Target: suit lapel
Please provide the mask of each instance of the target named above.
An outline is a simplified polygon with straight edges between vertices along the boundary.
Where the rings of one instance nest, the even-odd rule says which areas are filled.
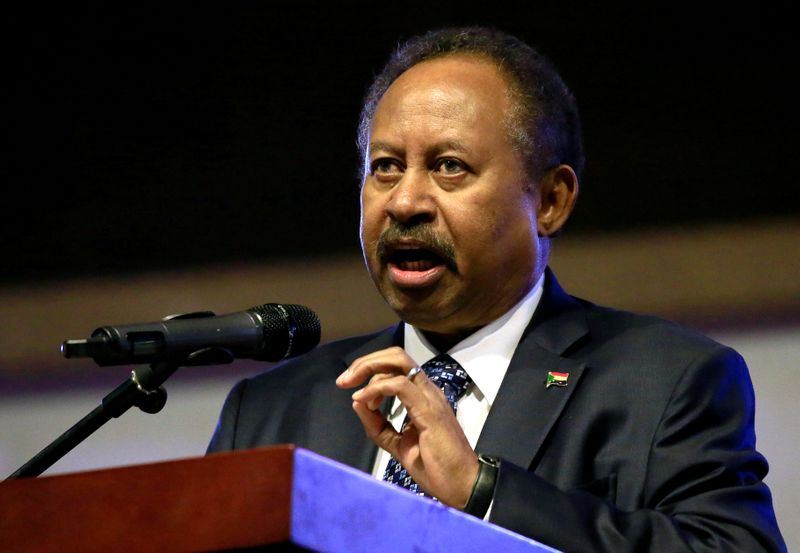
[[[580,302],[568,296],[561,288],[549,270],[546,275],[545,291],[535,314],[513,356],[476,447],[476,451],[500,456],[521,467],[530,467],[544,442],[578,384],[585,368],[584,364],[565,357],[569,349],[588,336],[585,308]],[[567,385],[546,387],[547,372],[569,373]]]
[[[335,387],[336,372],[329,381],[319,382],[310,390],[309,405],[318,412],[309,413],[309,423],[307,439],[309,444],[313,444],[316,452],[353,467],[370,473],[377,448],[366,436],[359,420],[353,411],[351,396],[354,390],[341,390]],[[398,343],[402,345],[402,323],[382,332],[342,358],[338,370],[342,371],[356,359],[368,353],[387,348]]]
[[[558,356],[534,343],[525,342],[517,349],[485,424],[476,447],[476,451],[499,456],[521,467],[529,467],[574,390],[584,370],[584,365]],[[569,373],[568,385],[564,387],[546,387],[546,378],[549,371]]]

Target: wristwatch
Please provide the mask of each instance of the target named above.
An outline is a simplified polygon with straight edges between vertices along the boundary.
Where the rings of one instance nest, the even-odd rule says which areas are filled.
[[[482,519],[486,514],[493,498],[498,472],[500,465],[500,457],[478,454],[479,470],[469,498],[464,509],[465,512],[474,516]]]

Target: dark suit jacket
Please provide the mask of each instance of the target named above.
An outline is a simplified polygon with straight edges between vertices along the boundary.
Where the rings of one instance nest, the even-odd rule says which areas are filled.
[[[736,352],[694,332],[663,320],[602,308],[567,295],[548,270],[543,298],[515,353],[475,450],[503,458],[489,521],[564,551],[655,552],[786,551],[772,508],[770,492],[762,480],[767,472],[767,462],[755,449],[753,390],[745,362]],[[351,407],[351,391],[337,389],[333,381],[357,356],[402,343],[402,324],[379,333],[327,344],[300,358],[285,363],[264,374],[238,383],[227,398],[208,452],[292,443],[370,473],[377,449],[367,438]],[[548,371],[569,373],[567,387],[544,387]]]

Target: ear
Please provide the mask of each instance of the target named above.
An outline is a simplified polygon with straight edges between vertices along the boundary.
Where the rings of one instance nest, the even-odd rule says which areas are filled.
[[[559,165],[545,173],[538,186],[539,204],[537,215],[537,229],[539,235],[545,237],[555,235],[564,226],[572,211],[577,199],[579,186],[577,176],[574,170],[568,165]]]

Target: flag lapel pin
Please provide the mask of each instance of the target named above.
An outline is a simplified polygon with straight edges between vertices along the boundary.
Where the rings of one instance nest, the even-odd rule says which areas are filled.
[[[562,372],[548,371],[545,385],[546,389],[552,386],[565,387],[569,384],[568,383],[569,373],[560,373]]]

